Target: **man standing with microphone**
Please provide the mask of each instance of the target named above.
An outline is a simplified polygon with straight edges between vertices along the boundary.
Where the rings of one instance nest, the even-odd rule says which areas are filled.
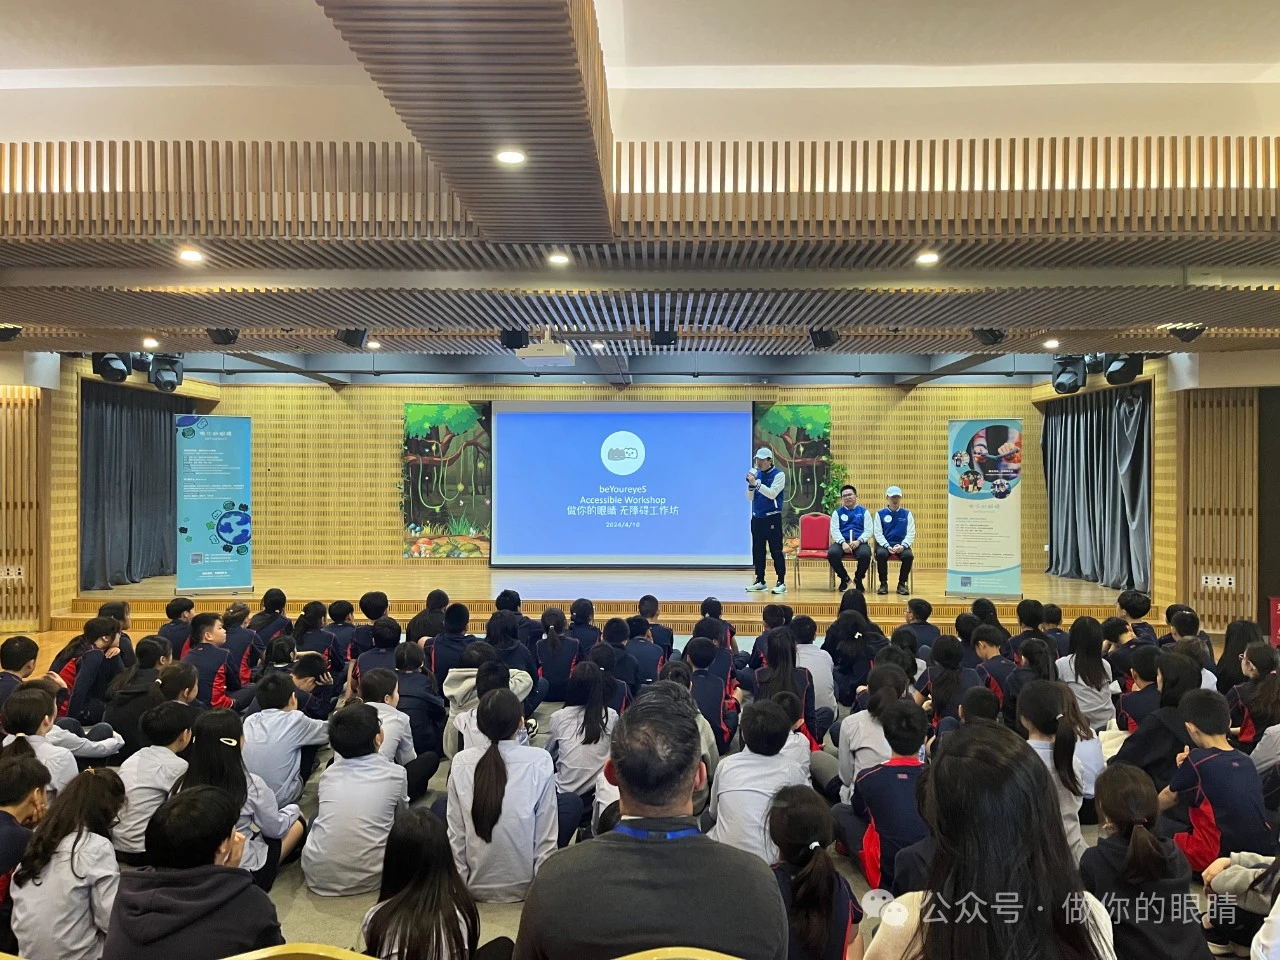
[[[772,555],[777,582],[770,592],[785,595],[785,559],[783,551],[783,531],[782,527],[785,478],[784,472],[773,465],[772,452],[768,447],[762,447],[755,452],[756,467],[746,473],[746,496],[752,508],[751,527],[755,580],[746,590],[755,592],[766,591],[765,574],[766,542]]]

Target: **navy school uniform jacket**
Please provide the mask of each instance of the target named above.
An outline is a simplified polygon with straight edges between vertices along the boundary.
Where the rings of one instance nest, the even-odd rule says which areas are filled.
[[[0,811],[0,950],[17,956],[18,944],[11,930],[12,901],[10,894],[11,877],[26,851],[32,831],[23,826],[7,813]]]
[[[1001,652],[1004,657],[1011,659],[1021,651],[1022,644],[1031,639],[1038,639],[1047,640],[1050,651],[1055,651],[1056,645],[1052,638],[1033,630],[1027,629],[1016,635],[1010,636],[1003,646]]]
[[[264,649],[258,646],[258,637],[256,632],[241,626],[228,628],[223,648],[227,653],[227,674],[229,690],[237,690],[250,683],[253,670],[261,658]]]
[[[347,660],[357,660],[360,655],[374,648],[375,644],[372,635],[372,624],[365,624],[354,627],[345,653]]]
[[[198,698],[214,708],[233,708],[233,702],[227,693],[227,653],[223,648],[207,643],[202,643],[190,649],[183,658],[183,662],[189,663],[196,668],[199,680]]]
[[[1056,646],[1057,654],[1059,658],[1069,655],[1069,635],[1066,631],[1055,628],[1045,631],[1046,636],[1053,640]]]
[[[1160,707],[1139,724],[1138,729],[1123,741],[1117,753],[1107,762],[1112,763],[1129,763],[1145,770],[1152,779],[1158,792],[1168,785],[1176,769],[1176,757],[1184,748],[1193,746],[1177,707]]]
[[[539,640],[536,647],[538,675],[548,680],[547,700],[562,702],[565,699],[568,681],[574,667],[583,655],[577,638],[566,634],[560,638],[559,649],[553,653],[547,639]]]
[[[1256,711],[1254,704],[1256,693],[1256,680],[1248,679],[1243,683],[1235,686],[1226,694],[1231,713],[1231,727],[1241,729],[1238,739],[1240,750],[1250,754],[1266,731],[1274,722],[1276,718],[1265,717]]]
[[[916,810],[915,784],[924,767],[917,757],[892,759],[859,772],[854,782],[851,804],[855,813],[868,821],[869,825],[864,835],[861,856],[864,875],[873,888],[891,889],[894,881],[895,862],[898,852],[923,839],[928,833]]]
[[[601,640],[601,630],[593,624],[570,624],[565,632],[578,640],[580,648],[584,653]]]
[[[519,620],[517,628],[517,634],[521,642],[532,655],[537,642],[542,636],[542,629],[540,621],[528,617],[518,612]]]
[[[507,665],[510,670],[521,670],[529,674],[532,679],[536,679],[538,675],[533,656],[527,647],[522,643],[517,643],[504,647],[498,647],[497,652],[500,659]]]
[[[1126,693],[1132,688],[1132,677],[1130,673],[1133,653],[1143,644],[1137,639],[1114,647],[1106,658],[1110,665],[1112,677],[1120,683],[1122,691]]]
[[[937,708],[938,704],[934,704],[933,725],[935,729],[940,719],[945,716],[958,717],[958,709],[966,691],[972,687],[985,685],[977,672],[969,668],[960,668],[959,679],[952,702],[946,705],[946,710],[940,713]],[[917,678],[915,689],[927,698],[932,697],[934,683],[942,668],[931,666],[926,671],[925,676]]]
[[[357,683],[362,675],[372,669],[381,668],[396,671],[395,661],[396,647],[377,647],[360,655],[354,663],[352,669],[352,675]]]
[[[692,694],[700,712],[710,725],[720,751],[726,750],[732,738],[736,725],[727,720],[724,683],[707,669],[694,669],[691,674]]]
[[[657,623],[650,623],[650,632],[654,643],[663,648],[666,658],[670,661],[674,647],[674,634],[670,627]]]
[[[419,755],[430,752],[443,756],[442,742],[444,725],[448,712],[448,706],[445,700],[436,693],[430,676],[420,672],[398,672],[399,684],[399,698],[398,709],[409,717],[415,750]]]
[[[1004,686],[1004,694],[1002,702],[1002,716],[1006,724],[1016,731],[1021,730],[1017,718],[1017,699],[1022,689],[1030,683],[1039,678],[1035,671],[1027,667],[1016,667],[1007,677]]]
[[[621,714],[629,704],[631,699],[629,689],[626,684],[609,675],[606,685],[605,706]],[[610,681],[613,688],[608,687]]]
[[[834,661],[833,676],[837,701],[842,705],[850,706],[854,704],[858,687],[865,686],[871,669],[874,655],[869,645],[861,655],[850,660],[842,659],[836,653],[832,653]]]
[[[634,656],[627,652],[627,645],[613,647],[616,655],[615,660],[614,674],[615,678],[627,686],[630,697],[634,698],[638,693],[642,685],[639,665]],[[731,651],[720,651],[729,653],[731,663]]]
[[[291,620],[282,613],[270,614],[264,620],[261,613],[251,618],[247,626],[257,632],[263,650],[270,641],[283,634],[292,632],[293,624]]]
[[[995,694],[1002,707],[1005,699],[1005,691],[1010,677],[1017,668],[1014,662],[1002,656],[997,655],[981,663],[975,668],[975,672],[982,683]]]
[[[755,670],[765,666],[766,661],[765,657],[768,639],[769,631],[766,631],[758,636],[754,642],[747,661],[743,666],[748,666],[751,670]]]
[[[1146,958],[1167,957],[1182,960],[1208,960],[1211,956],[1195,911],[1177,909],[1183,904],[1193,877],[1186,858],[1169,839],[1158,839],[1166,864],[1164,877],[1135,888],[1121,878],[1129,847],[1121,835],[1103,833],[1095,846],[1086,850],[1079,864],[1085,890],[1095,896],[1111,913],[1115,956],[1126,958]],[[1134,908],[1138,902],[1145,902],[1149,908],[1139,912]]]
[[[942,633],[937,626],[929,622],[913,622],[905,625],[916,635],[917,647],[927,647],[932,648]]]
[[[131,668],[136,665],[136,656],[132,640],[129,634],[122,631],[118,636],[118,647],[120,651],[119,657],[123,668]]]
[[[1271,827],[1267,819],[1260,778],[1250,758],[1237,750],[1223,750],[1196,747],[1175,771],[1168,785],[1169,789],[1186,800],[1191,822],[1191,833],[1177,833],[1173,839],[1187,858],[1193,870],[1200,872],[1216,859],[1242,852],[1274,854]]]
[[[813,745],[818,745],[814,733],[817,728],[815,706],[815,697],[811,674],[806,668],[797,667],[793,671],[793,682],[802,702],[805,732]],[[769,679],[772,675],[772,668],[765,667],[755,671],[747,670],[739,673],[739,684],[757,697],[761,697]]]
[[[1160,708],[1160,691],[1154,682],[1138,690],[1133,690],[1120,696],[1117,705],[1117,725],[1120,729],[1134,734],[1144,719]]]
[[[631,638],[626,645],[625,650],[637,663],[639,680],[643,683],[650,683],[657,680],[659,672],[666,660],[663,650],[657,644],[642,638]]]
[[[71,718],[89,724],[95,723],[101,720],[107,697],[107,689],[110,683],[123,669],[120,657],[107,658],[104,651],[95,647],[88,650],[79,658],[69,696],[66,715]]]
[[[162,636],[170,642],[175,658],[180,659],[189,640],[191,631],[189,622],[180,620],[170,620],[157,630],[157,635]]]
[[[966,643],[961,640],[962,655],[960,668],[973,670],[982,662],[976,651],[972,643]]]
[[[1143,621],[1138,621],[1131,624],[1132,629],[1135,635],[1136,642],[1144,644],[1158,645],[1158,638],[1153,627],[1149,624]]]
[[[789,925],[789,942],[787,960],[844,960],[849,942],[856,933],[864,913],[844,877],[837,875],[834,882],[828,937],[823,951],[817,956],[812,955],[799,940],[793,925]],[[797,869],[784,863],[772,867],[788,916],[792,911],[792,883]]]
[[[315,652],[325,655],[329,666],[329,671],[336,678],[345,672],[347,659],[343,651],[339,649],[336,639],[328,630],[321,629],[309,630],[296,640],[296,652]]]
[[[728,647],[717,648],[716,656],[708,670],[724,682],[728,688],[731,680],[734,676],[734,658],[732,650]]]
[[[356,627],[354,623],[348,622],[344,623],[329,623],[325,629],[333,635],[340,651],[350,659],[348,652],[355,633]]]
[[[936,841],[931,834],[902,850],[896,855],[892,886],[890,891],[896,898],[908,892],[923,891],[927,889],[929,875],[936,850]]]
[[[411,619],[405,629],[405,639],[409,642],[416,642],[433,637],[444,629],[443,624],[443,611],[423,609]],[[351,625],[353,630],[355,625]]]
[[[159,674],[159,670],[154,668],[147,669],[139,668],[128,682],[112,693],[103,713],[103,721],[109,723],[124,739],[124,746],[114,758],[114,763],[121,763],[144,746],[138,724],[142,713],[151,705],[148,696]]]
[[[9,696],[22,685],[23,681],[21,677],[14,673],[6,671],[0,671],[0,706],[2,706]]]
[[[426,651],[427,662],[441,689],[450,670],[458,666],[465,647],[477,639],[472,635],[463,635],[448,633],[440,633],[431,642]]]
[[[310,693],[300,690],[296,691],[297,706],[299,711],[314,719],[328,719],[333,707],[333,701],[342,690],[342,684],[336,683],[331,686],[318,686]],[[233,707],[245,717],[262,710],[255,697],[256,683],[247,686],[238,691]],[[292,672],[291,669],[268,666],[263,669],[263,676],[278,672]]]

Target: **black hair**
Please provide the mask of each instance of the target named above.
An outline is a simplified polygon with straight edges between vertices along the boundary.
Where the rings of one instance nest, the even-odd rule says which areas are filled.
[[[162,668],[147,694],[147,703],[151,706],[170,701],[175,701],[184,692],[194,687],[198,687],[199,679],[198,671],[191,663],[175,662]]]
[[[906,605],[912,616],[918,622],[927,622],[932,614],[933,610],[932,605],[926,600],[919,598],[913,598],[908,600]]]
[[[429,611],[443,611],[449,605],[450,599],[447,593],[442,589],[434,589],[428,593],[426,600],[426,609]]]
[[[1102,632],[1100,623],[1093,617],[1083,616],[1076,619],[1072,624],[1069,635],[1069,652],[1074,660],[1075,674],[1080,683],[1096,691],[1103,690],[1109,683],[1108,672],[1102,657]]]
[[[701,739],[697,723],[698,709],[687,693],[683,699],[652,695],[640,696],[620,717],[610,741],[610,754],[621,791],[637,803],[649,807],[662,807],[692,796],[692,783],[702,756]]]
[[[474,829],[478,837],[487,843],[493,842],[493,832],[501,815],[508,778],[508,771],[498,745],[513,736],[523,723],[524,719],[520,702],[511,690],[494,690],[482,697],[476,709],[476,720],[479,730],[491,741],[475,767],[473,798],[470,812]]]
[[[1133,672],[1142,680],[1148,683],[1156,682],[1157,676],[1158,662],[1161,651],[1156,647],[1150,644],[1142,644],[1135,649],[1130,659],[1130,665]]]
[[[870,638],[869,628],[864,617],[855,611],[851,611],[840,614],[827,628],[824,647],[834,647],[839,658],[847,663],[866,658],[869,652]]]
[[[1174,613],[1168,620],[1172,631],[1177,636],[1186,638],[1198,636],[1201,626],[1199,616],[1189,608],[1185,608]]]
[[[221,614],[214,612],[203,612],[193,617],[191,621],[191,645],[195,646],[204,642],[204,635],[215,628],[215,625],[222,621]]]
[[[316,651],[304,651],[298,654],[288,671],[296,681],[300,679],[319,679],[329,672],[329,666],[327,658],[324,654]]]
[[[461,603],[451,603],[444,612],[444,623],[445,629],[452,633],[457,634],[467,629],[470,619],[470,612],[468,607]]]
[[[1123,883],[1142,888],[1169,877],[1171,868],[1157,832],[1159,819],[1158,796],[1150,776],[1141,768],[1128,764],[1119,763],[1106,766],[1096,779],[1096,807],[1101,819],[1112,826],[1128,847],[1121,873]]]
[[[717,654],[717,647],[714,641],[703,637],[694,636],[684,645],[683,652],[684,658],[693,664],[695,669],[707,669],[713,664]]]
[[[425,672],[425,656],[421,647],[416,643],[403,643],[396,648],[395,657],[395,669],[399,672]]]
[[[217,786],[201,785],[186,789],[164,801],[152,816],[146,827],[145,846],[147,860],[152,867],[163,869],[188,869],[213,864],[220,846],[230,838],[238,821],[241,804],[237,804],[231,794]]]
[[[329,604],[327,612],[329,620],[335,624],[346,622],[354,613],[354,606],[350,601],[344,600],[336,600]]]
[[[970,612],[965,612],[958,615],[955,620],[955,628],[956,634],[962,642],[971,645],[974,631],[984,624],[977,616]],[[1007,637],[1007,633],[1001,632],[1002,638]]]
[[[296,643],[301,641],[304,636],[312,631],[322,629],[325,621],[327,607],[320,601],[311,601],[303,606],[302,610],[294,624],[292,634]]]
[[[645,637],[648,633],[649,629],[649,621],[639,615],[626,618],[626,621],[628,629],[629,639],[634,637],[639,638]]]
[[[862,592],[855,589],[849,589],[842,594],[838,610],[838,616],[850,612],[854,612],[860,614],[864,621],[869,624],[869,615],[865,597]]]
[[[264,650],[263,661],[265,665],[280,668],[287,668],[293,662],[297,655],[297,646],[293,636],[281,634],[268,641]]]
[[[867,710],[870,716],[878,721],[887,707],[903,698],[909,685],[907,673],[899,667],[891,664],[877,666],[869,672],[867,685],[868,699]]]
[[[982,643],[994,649],[999,650],[1003,647],[1006,638],[994,627],[982,623],[973,630],[970,643],[976,648],[977,644]]]
[[[20,670],[28,664],[36,660],[39,654],[39,644],[30,637],[18,635],[7,638],[0,646],[0,668],[6,671],[15,672]]]
[[[576,664],[566,686],[565,707],[582,706],[584,710],[579,729],[582,744],[597,744],[606,733],[607,721],[607,708],[605,704],[605,674],[597,664],[589,660]]]
[[[182,737],[183,733],[190,731],[196,717],[195,711],[190,705],[171,699],[151,707],[141,714],[138,722],[141,735],[149,743],[159,746],[169,746]]]
[[[857,491],[856,487],[851,484],[844,484],[840,489],[841,496],[847,490],[853,491],[856,497]],[[820,950],[815,950],[814,953],[820,953]]]
[[[396,818],[386,841],[378,908],[370,917],[364,934],[369,955],[440,960],[473,956],[478,944],[480,924],[476,903],[454,865],[446,823],[423,806],[404,811]]]
[[[517,591],[509,589],[504,589],[499,593],[495,599],[495,609],[499,611],[506,611],[515,612],[519,611],[521,604],[521,599],[520,595]]]
[[[54,658],[54,663],[63,664],[79,657],[92,648],[99,640],[119,634],[119,623],[112,618],[98,617],[85,622],[82,633],[71,639]]]
[[[76,777],[58,793],[29,840],[24,856],[12,876],[13,887],[20,888],[31,882],[37,882],[50,863],[62,841],[69,836],[74,836],[70,860],[74,863],[75,847],[86,834],[95,834],[110,841],[110,832],[125,801],[125,788],[118,774],[110,768],[90,768]]]
[[[630,627],[627,621],[622,618],[615,617],[606,621],[602,629],[602,642],[617,647],[623,646],[631,637]]]
[[[1248,709],[1258,729],[1280,721],[1280,678],[1277,674],[1280,664],[1276,649],[1267,641],[1249,644],[1245,652],[1245,660],[1258,672],[1252,683],[1253,690],[1248,702]]]
[[[1040,626],[1044,622],[1044,607],[1038,600],[1027,598],[1019,602],[1016,608],[1016,614],[1020,625],[1038,635],[1041,635]]]
[[[763,756],[775,756],[782,750],[791,732],[791,724],[784,709],[777,703],[767,699],[753,701],[742,710],[739,728],[743,741],[751,752]]]
[[[838,874],[835,864],[826,848],[835,840],[834,824],[827,804],[817,792],[807,786],[787,786],[778,791],[771,802],[768,814],[768,832],[782,860],[795,871],[791,881],[791,895],[788,911],[791,929],[807,956],[818,957],[824,955],[830,932]]]
[[[165,609],[165,614],[171,620],[175,621],[180,619],[184,613],[195,609],[195,603],[191,598],[185,597],[176,597],[167,602]]]
[[[465,646],[459,658],[459,666],[465,668],[477,668],[482,664],[500,659],[493,645],[483,640],[475,640]]]
[[[367,704],[382,703],[397,690],[399,681],[397,674],[393,670],[382,668],[375,668],[363,672],[360,677],[360,696]]]
[[[795,637],[797,644],[812,644],[815,640],[817,632],[817,625],[813,618],[807,615],[800,615],[793,618],[788,626]]]
[[[971,611],[982,623],[997,627],[1007,638],[1010,634],[1008,630],[1002,625],[998,617],[996,605],[988,598],[978,598],[971,603]]]
[[[1034,638],[1030,638],[1023,642],[1019,649],[1018,655],[1024,668],[1031,670],[1039,680],[1056,681],[1057,675],[1055,653],[1046,641]]]
[[[1220,689],[1228,689],[1243,682],[1245,678],[1242,672],[1240,658],[1250,644],[1264,640],[1265,636],[1254,621],[1245,619],[1238,619],[1229,624],[1225,631],[1222,652],[1217,663],[1218,684]]]
[[[594,618],[594,604],[590,599],[584,598],[577,598],[570,606],[570,618],[575,625],[586,625],[591,623]]]
[[[283,709],[288,705],[290,698],[296,696],[297,688],[294,679],[289,673],[281,671],[265,675],[258,681],[255,691],[255,696],[261,709]]]
[[[1189,723],[1198,728],[1200,732],[1208,736],[1224,736],[1230,731],[1230,708],[1225,697],[1215,690],[1195,689],[1186,692],[1179,703],[1179,718],[1185,723]]]
[[[230,629],[241,627],[250,615],[250,608],[244,603],[240,601],[234,601],[226,607],[221,616],[224,627]]]
[[[37,735],[41,726],[57,713],[57,704],[53,695],[41,687],[27,683],[14,691],[0,707],[0,722],[5,732],[15,738],[12,743],[0,750],[0,758],[34,756],[34,750],[25,738]]]
[[[500,660],[492,660],[481,664],[476,670],[474,685],[477,701],[490,691],[510,688],[510,669],[506,663]]]
[[[1180,603],[1174,603],[1166,606],[1164,614],[1166,623],[1170,623],[1173,615],[1181,611],[1194,611],[1190,606]]]
[[[284,592],[277,588],[269,588],[263,595],[261,603],[261,608],[263,612],[278,614],[282,614],[287,603],[287,598]]]
[[[126,600],[116,600],[102,603],[97,612],[97,617],[115,619],[123,630],[124,621],[130,616],[131,606]]]
[[[700,607],[700,612],[702,617],[709,617],[719,620],[723,618],[723,605],[716,597],[712,596],[703,600]]]
[[[995,720],[1000,716],[1001,705],[999,699],[994,692],[986,687],[979,686],[968,689],[961,700],[964,722],[968,723],[977,720]]]
[[[877,719],[881,726],[887,743],[896,756],[916,756],[923,745],[929,728],[929,721],[923,709],[912,700],[900,699],[884,707]]]
[[[727,625],[721,620],[709,617],[704,617],[695,623],[691,631],[691,638],[707,639],[711,641],[717,649],[727,647]]]
[[[1151,608],[1151,598],[1141,591],[1130,589],[1121,592],[1117,599],[1117,605],[1131,618],[1140,620],[1148,614]]]
[[[642,616],[651,621],[657,618],[659,611],[659,603],[656,597],[650,594],[646,594],[639,599],[637,612]]]
[[[1162,652],[1157,662],[1161,707],[1175,707],[1179,705],[1184,695],[1200,688],[1202,676],[1200,666],[1189,658],[1181,654]]]
[[[499,609],[492,614],[486,624],[485,640],[497,650],[508,649],[516,645],[519,641],[519,616],[512,611]]]
[[[402,631],[399,622],[392,618],[384,616],[377,619],[372,625],[371,634],[375,647],[385,649],[392,649],[400,643]]]
[[[769,698],[783,708],[793,729],[796,723],[803,719],[803,704],[799,696],[790,692],[783,691]]]
[[[1043,604],[1043,618],[1042,623],[1052,625],[1060,625],[1062,621],[1062,612],[1061,608],[1058,604],[1050,603]]]
[[[958,704],[962,692],[960,687],[963,658],[963,648],[960,639],[942,634],[932,646],[931,661],[933,669],[930,694],[934,716],[941,717],[950,714]]]
[[[42,790],[48,787],[52,779],[51,773],[45,765],[33,755],[29,756],[11,756],[0,760],[0,806],[12,806],[21,802],[38,789]]]
[[[1017,713],[1025,728],[1029,723],[1039,733],[1053,738],[1053,764],[1059,780],[1068,791],[1078,796],[1082,795],[1082,787],[1074,769],[1076,730],[1064,717],[1062,695],[1054,683],[1038,680],[1032,682],[1022,689],[1017,699]]]
[[[766,627],[771,629],[777,627],[783,626],[785,621],[785,615],[781,604],[770,603],[765,605],[762,611],[762,620]]]
[[[674,659],[664,664],[659,673],[659,680],[675,682],[686,688],[690,686],[692,678],[692,672],[689,665],[682,660]]]
[[[192,743],[183,755],[187,762],[186,773],[175,783],[175,791],[186,790],[200,786],[213,786],[224,790],[232,797],[238,811],[244,806],[248,795],[248,779],[241,752],[243,726],[240,716],[230,709],[211,709],[200,714],[194,723]]]
[[[332,713],[329,722],[329,741],[334,751],[345,760],[375,754],[378,749],[376,739],[380,729],[380,721],[376,709],[368,703],[351,703]]]
[[[543,612],[540,618],[540,623],[544,633],[548,649],[552,655],[557,655],[563,643],[563,635],[567,628],[566,617],[561,609],[554,607],[548,607]]]
[[[897,627],[893,630],[889,639],[889,644],[905,651],[911,652],[913,640],[915,643],[915,649],[918,649],[918,641],[913,630],[907,625]]]
[[[1198,664],[1203,670],[1212,666],[1212,658],[1204,643],[1197,637],[1193,636],[1176,642],[1166,648],[1170,652],[1177,653],[1188,657]]]
[[[596,836],[609,832],[616,828],[621,821],[620,800],[614,800],[601,811],[595,832]]]
[[[796,645],[795,638],[789,627],[778,627],[768,632],[765,654],[769,669],[768,675],[760,685],[759,696],[767,698],[782,692],[799,693],[795,680],[796,664]]]
[[[358,602],[362,614],[368,621],[375,621],[385,615],[389,607],[389,600],[385,592],[379,591],[372,591],[363,593]]]
[[[1114,616],[1108,618],[1102,622],[1101,629],[1103,640],[1108,643],[1117,644],[1124,635],[1133,631],[1130,622],[1122,617]]]
[[[908,679],[908,683],[913,683],[918,673],[918,664],[914,654],[900,646],[891,643],[879,649],[872,661],[872,667],[889,666],[895,666],[901,669]]]

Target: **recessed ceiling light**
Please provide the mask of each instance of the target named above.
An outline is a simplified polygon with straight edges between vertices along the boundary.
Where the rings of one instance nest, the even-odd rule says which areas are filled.
[[[379,341],[374,340],[370,340],[366,342],[366,347],[371,350],[376,350],[380,349],[382,345]]]
[[[602,351],[605,349],[605,345],[602,341],[593,341],[591,345],[593,350],[597,351]]]
[[[936,265],[939,261],[940,257],[937,252],[929,251],[924,251],[917,255],[916,262],[918,265],[927,266]]]
[[[500,163],[507,165],[518,165],[524,163],[526,159],[525,153],[517,149],[504,149],[495,154],[495,159]]]
[[[1057,349],[1061,343],[1056,339],[1049,339],[1044,342],[1043,346],[1047,349]]]
[[[201,251],[194,248],[186,247],[179,250],[178,255],[179,260],[186,263],[199,263],[204,260],[204,256]]]
[[[547,262],[554,266],[563,266],[569,264],[571,258],[563,252],[556,252],[550,254],[547,258]]]
[[[159,341],[152,337],[145,337],[142,342],[143,347],[149,350],[153,350],[159,346]]]

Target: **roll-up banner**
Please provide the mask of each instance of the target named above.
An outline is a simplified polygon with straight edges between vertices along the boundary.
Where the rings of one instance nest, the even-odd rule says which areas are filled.
[[[176,435],[177,548],[176,559],[176,592],[183,593],[205,590],[230,591],[253,591],[251,482],[252,462],[251,417],[176,415],[174,419]]]
[[[948,546],[946,595],[1017,599],[1022,597],[1021,574],[1021,505],[1022,421],[1018,419],[970,419],[949,421]]]

